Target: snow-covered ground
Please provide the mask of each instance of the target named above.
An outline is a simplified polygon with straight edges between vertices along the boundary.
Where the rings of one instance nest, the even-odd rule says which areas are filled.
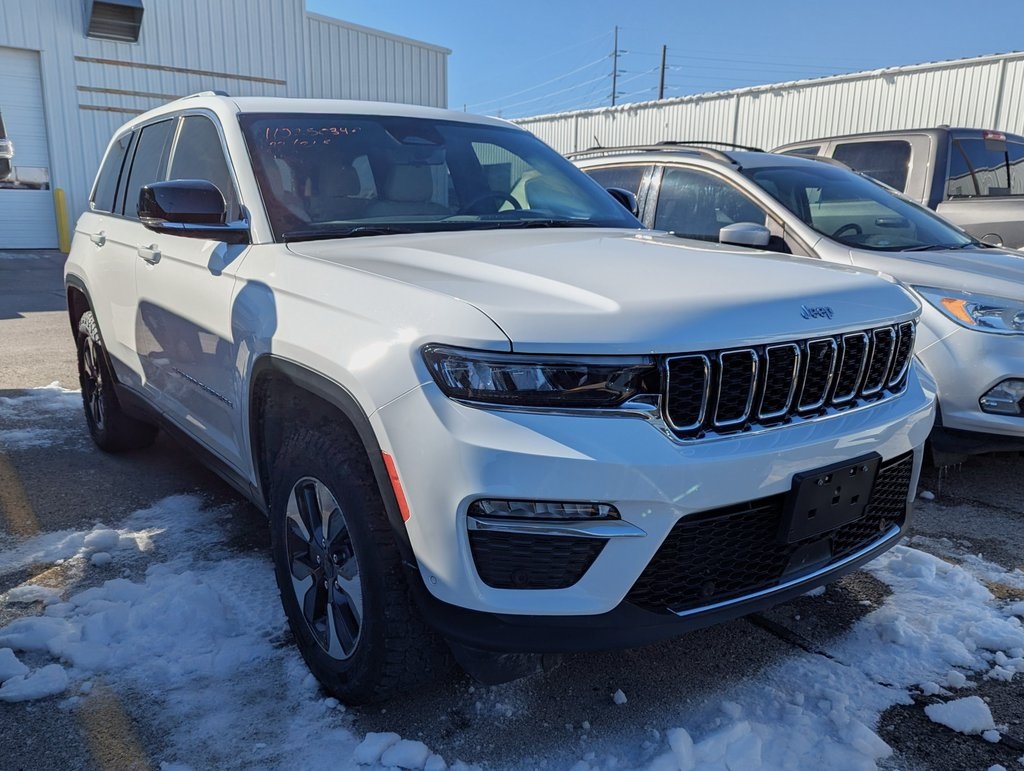
[[[170,728],[165,745],[151,759],[168,771],[213,768],[486,768],[615,769],[873,769],[893,754],[878,732],[879,715],[894,705],[911,703],[915,696],[932,697],[925,714],[938,726],[998,743],[1007,731],[976,692],[984,681],[1019,683],[1024,671],[1024,601],[1024,574],[963,553],[951,542],[911,541],[935,554],[902,545],[872,562],[866,570],[892,592],[844,633],[824,641],[821,652],[791,652],[763,669],[694,696],[685,681],[666,684],[679,695],[639,722],[634,717],[642,707],[625,667],[606,695],[608,710],[617,710],[619,730],[592,734],[588,719],[567,727],[574,741],[532,741],[528,735],[509,745],[529,749],[500,757],[475,755],[471,745],[445,757],[443,736],[409,734],[399,720],[385,731],[365,732],[359,715],[322,692],[290,642],[267,553],[237,547],[230,538],[232,506],[210,506],[199,495],[174,495],[160,500],[107,527],[101,510],[82,515],[91,526],[10,540],[0,554],[0,576],[35,575],[0,594],[0,608],[11,621],[0,629],[0,702],[49,700],[55,710],[74,711],[100,691],[117,694],[137,720]],[[508,719],[527,729],[543,676],[478,692],[477,711],[468,717],[469,731]],[[23,420],[26,432],[49,412],[79,407],[77,394],[53,387],[22,397],[0,399],[0,426]],[[831,590],[806,601],[830,603]]]

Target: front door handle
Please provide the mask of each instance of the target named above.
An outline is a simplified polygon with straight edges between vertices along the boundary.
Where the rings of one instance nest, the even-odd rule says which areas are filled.
[[[154,264],[158,263],[161,257],[161,254],[155,243],[147,247],[139,246],[137,249],[138,256],[149,264]]]
[[[90,240],[96,245],[102,247],[106,241],[106,237],[104,231],[99,231],[98,233],[90,234]]]

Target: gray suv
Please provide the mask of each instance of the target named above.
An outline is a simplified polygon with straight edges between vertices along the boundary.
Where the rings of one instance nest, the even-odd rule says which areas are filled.
[[[997,131],[963,128],[938,127],[929,129],[891,131],[840,136],[784,145],[775,151],[786,154],[830,157],[875,178],[934,210],[975,237],[990,244],[1018,249],[1024,246],[1024,137]]]
[[[771,153],[668,144],[656,146],[592,150],[570,156],[579,167],[604,187],[622,189],[636,196],[642,223],[687,239],[764,248],[766,260],[776,251],[890,274],[912,288],[924,305],[915,353],[936,379],[940,408],[930,440],[934,461],[941,466],[981,452],[1024,449],[1024,359],[1020,351],[1024,329],[1024,258],[1020,253],[988,246],[923,207],[866,176],[834,162]],[[829,387],[843,394],[848,387],[838,376]],[[846,343],[869,346],[876,342],[866,339]]]

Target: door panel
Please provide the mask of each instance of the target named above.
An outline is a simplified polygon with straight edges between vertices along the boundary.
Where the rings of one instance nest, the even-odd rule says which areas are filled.
[[[167,415],[238,470],[246,466],[241,447],[243,385],[236,364],[238,348],[233,331],[233,299],[236,282],[235,273],[249,247],[210,240],[164,235],[149,230],[133,245],[136,251],[136,279],[139,304],[135,325],[136,347],[145,376],[147,390],[160,402]],[[235,219],[239,209],[238,198],[216,125],[206,116],[190,115],[182,118],[166,175],[170,179],[206,179],[216,184],[224,196],[229,219]]]

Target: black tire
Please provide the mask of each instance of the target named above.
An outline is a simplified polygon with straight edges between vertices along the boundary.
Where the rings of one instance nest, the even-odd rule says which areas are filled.
[[[283,604],[295,640],[309,668],[328,691],[349,705],[382,701],[432,681],[448,668],[447,647],[423,620],[413,602],[398,549],[365,450],[355,434],[329,424],[317,429],[299,428],[283,441],[272,470],[270,512],[274,566]]]
[[[95,317],[92,311],[86,311],[80,318],[76,340],[79,377],[86,420],[90,434],[99,448],[108,452],[118,452],[143,448],[152,444],[157,434],[156,426],[136,419],[124,413],[113,388],[114,379],[109,365]]]

